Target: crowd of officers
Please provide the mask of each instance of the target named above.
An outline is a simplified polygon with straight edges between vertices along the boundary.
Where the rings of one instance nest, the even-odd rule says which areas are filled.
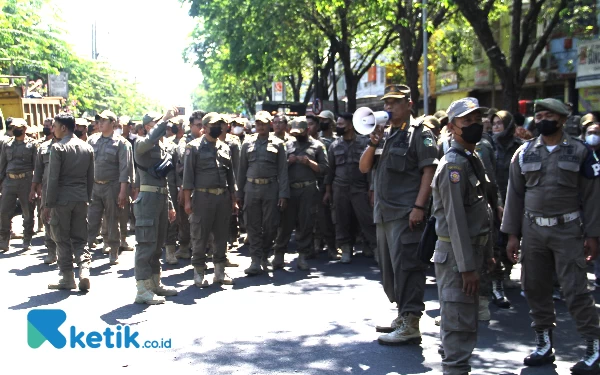
[[[552,285],[559,285],[587,348],[585,357],[572,368],[573,374],[600,374],[600,330],[593,298],[587,289],[586,264],[595,258],[600,234],[600,127],[593,113],[579,118],[575,127],[569,107],[554,98],[536,101],[534,118],[525,126],[521,115],[481,107],[474,97],[454,101],[446,111],[414,119],[410,90],[406,85],[389,85],[382,99],[390,120],[367,137],[355,133],[350,112],[335,116],[331,111],[289,119],[284,113],[257,112],[253,128],[245,118],[195,111],[187,119],[174,108],[162,114],[148,113],[138,125],[107,110],[86,121],[64,113],[44,122],[43,130],[28,126],[23,119],[7,119],[7,135],[0,142],[0,178],[3,187],[0,208],[0,250],[9,251],[11,222],[18,199],[24,217],[23,248],[29,248],[33,234],[35,205],[45,227],[46,263],[59,262],[60,276],[50,289],[76,289],[73,263],[78,264],[80,290],[89,290],[90,249],[96,248],[100,232],[110,264],[118,264],[120,251],[134,250],[126,241],[129,220],[135,228],[136,245],[135,254],[136,303],[159,304],[178,292],[161,284],[161,261],[164,247],[166,263],[173,264],[191,257],[196,287],[208,287],[207,261],[214,263],[213,283],[234,284],[224,268],[238,266],[227,259],[228,244],[235,246],[241,229],[246,231],[251,264],[244,272],[250,277],[285,267],[284,257],[294,230],[297,247],[297,269],[309,271],[308,260],[326,250],[329,259],[350,263],[360,242],[363,256],[374,257],[381,270],[383,288],[390,302],[397,304],[398,314],[389,325],[377,326],[380,345],[399,345],[421,342],[419,323],[424,310],[425,272],[429,265],[419,255],[418,247],[427,225],[435,225],[437,241],[433,257],[439,294],[443,374],[468,374],[469,360],[477,339],[477,320],[489,320],[489,299],[502,308],[511,307],[503,288],[519,286],[509,278],[513,263],[522,262],[521,288],[529,303],[537,347],[524,361],[529,366],[554,362],[552,329],[555,325]]]

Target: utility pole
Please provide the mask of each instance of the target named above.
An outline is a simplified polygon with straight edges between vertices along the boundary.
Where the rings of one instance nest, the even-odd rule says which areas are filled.
[[[423,90],[423,104],[424,116],[429,114],[428,102],[429,98],[428,65],[428,44],[427,21],[427,0],[423,0],[422,14],[423,40],[423,76],[422,80]]]
[[[92,59],[95,60],[96,60],[99,54],[98,55],[97,46],[97,28],[96,21],[94,21],[94,23],[92,25]]]

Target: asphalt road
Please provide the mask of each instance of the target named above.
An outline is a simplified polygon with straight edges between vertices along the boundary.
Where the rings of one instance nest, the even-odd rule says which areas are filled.
[[[430,269],[426,292],[426,312],[421,321],[422,346],[387,347],[378,344],[374,325],[388,323],[396,316],[394,306],[388,302],[379,282],[380,274],[373,260],[357,255],[350,266],[326,261],[326,253],[308,263],[313,267],[309,273],[295,270],[295,254],[286,255],[289,268],[267,275],[246,278],[242,271],[250,262],[245,246],[232,252],[229,259],[240,264],[240,268],[229,268],[227,273],[237,281],[234,286],[213,286],[201,290],[193,286],[191,265],[181,260],[176,266],[163,265],[163,283],[180,291],[177,297],[167,297],[166,304],[155,306],[133,304],[136,290],[133,274],[134,252],[121,253],[119,265],[109,267],[108,256],[93,252],[91,290],[86,294],[75,291],[51,291],[46,285],[58,278],[57,265],[44,265],[43,232],[34,238],[31,250],[22,251],[21,240],[14,240],[10,251],[0,255],[0,284],[3,290],[0,306],[2,326],[0,341],[0,374],[42,372],[46,374],[83,373],[132,374],[168,372],[178,374],[194,373],[209,374],[441,374],[440,357],[437,353],[439,332],[433,321],[439,310],[434,274]],[[563,302],[557,302],[558,326],[554,334],[557,356],[557,364],[540,368],[524,368],[522,361],[534,345],[526,301],[515,289],[507,293],[513,304],[513,309],[500,310],[492,306],[492,321],[480,325],[478,344],[472,359],[473,374],[520,374],[535,375],[570,374],[569,368],[583,353],[584,349]],[[48,341],[35,350],[28,345],[27,313],[33,309],[62,309],[66,314],[66,320],[59,330],[64,336],[95,331],[104,332],[108,326],[115,332],[118,326],[128,325],[130,330],[138,333],[137,342],[170,340],[170,348],[159,349],[67,347],[56,349]],[[14,230],[19,232],[19,220],[15,219]],[[512,276],[518,278],[518,269]]]

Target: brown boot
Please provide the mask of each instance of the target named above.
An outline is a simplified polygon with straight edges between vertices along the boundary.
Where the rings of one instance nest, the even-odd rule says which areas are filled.
[[[381,335],[378,339],[378,343],[384,345],[403,345],[411,343],[420,344],[421,342],[421,334],[419,328],[420,317],[409,313],[405,315],[401,326],[392,332],[387,334]]]

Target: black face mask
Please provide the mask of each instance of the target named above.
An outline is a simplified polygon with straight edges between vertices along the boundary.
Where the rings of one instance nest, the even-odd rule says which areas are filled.
[[[344,127],[336,127],[336,132],[337,136],[342,137],[346,132],[346,128]]]
[[[479,123],[474,123],[469,126],[462,128],[462,134],[460,135],[464,141],[470,144],[474,144],[478,143],[481,139],[483,134],[483,125]]]
[[[320,125],[320,129],[321,131],[325,131],[329,130],[330,126],[328,122],[321,122]]]
[[[13,136],[15,137],[19,137],[23,135],[24,134],[22,129],[18,129],[14,128],[13,131]]]
[[[552,120],[548,120],[544,119],[536,123],[536,127],[540,134],[544,135],[545,136],[549,136],[556,133],[559,130],[558,121]]]
[[[170,128],[171,132],[175,135],[179,132],[179,128],[177,126],[173,126],[171,127]]]
[[[88,127],[87,132],[88,135],[91,135],[92,134],[94,129],[92,127]],[[83,132],[81,131],[80,131],[81,133]]]
[[[296,141],[303,143],[308,141],[308,135],[298,135],[294,137],[298,140]]]
[[[221,127],[210,127],[209,134],[211,137],[216,139],[217,138],[222,134],[222,130]]]
[[[51,129],[49,128],[43,128],[43,133],[45,136],[49,136],[51,133]]]
[[[79,130],[74,130],[74,135],[75,135],[79,138],[81,138],[83,135],[83,131]]]

